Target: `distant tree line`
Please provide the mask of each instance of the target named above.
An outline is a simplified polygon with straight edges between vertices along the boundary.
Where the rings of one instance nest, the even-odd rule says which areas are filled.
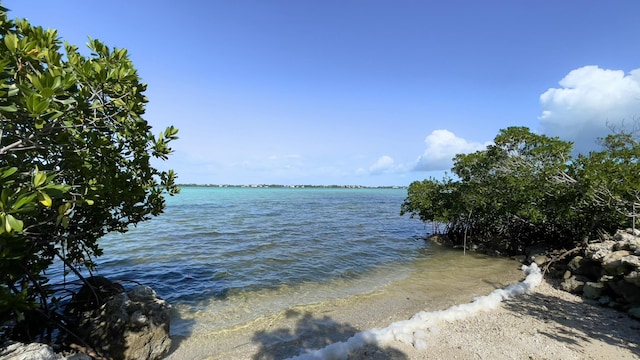
[[[433,178],[414,182],[409,186],[407,196],[401,207],[401,214],[444,225],[445,233],[454,245],[461,245],[465,238],[477,244],[488,244],[512,255],[524,253],[527,248],[536,244],[545,244],[553,248],[569,246],[622,227],[629,227],[635,219],[634,215],[640,201],[640,145],[637,126],[632,131],[614,129],[610,135],[599,139],[603,149],[585,155],[571,156],[573,143],[533,133],[527,127],[511,127],[501,130],[494,140],[494,144],[474,153],[455,155],[452,175],[439,180]]]

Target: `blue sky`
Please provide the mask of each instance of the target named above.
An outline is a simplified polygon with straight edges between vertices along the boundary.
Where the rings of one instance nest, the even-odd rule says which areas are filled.
[[[631,122],[640,115],[640,49],[637,45],[637,16],[640,12],[640,2],[633,0],[592,1],[582,0],[550,1],[403,1],[359,0],[273,1],[261,0],[159,1],[135,0],[92,1],[4,0],[10,18],[28,18],[33,24],[57,29],[62,39],[83,47],[89,35],[112,47],[127,48],[143,80],[149,85],[146,119],[157,132],[171,124],[181,129],[173,156],[158,167],[175,169],[182,183],[243,184],[317,184],[404,185],[433,176],[440,177],[451,165],[453,154],[483,149],[503,127],[524,125],[535,131],[573,141],[583,151],[594,148],[596,136],[607,135],[606,123]]]

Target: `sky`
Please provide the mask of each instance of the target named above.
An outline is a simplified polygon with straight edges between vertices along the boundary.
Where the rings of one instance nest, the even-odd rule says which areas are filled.
[[[157,133],[171,124],[179,128],[179,140],[172,145],[175,151],[167,162],[153,163],[161,169],[175,169],[180,183],[217,184],[244,184],[405,186],[414,181],[441,176],[452,167],[452,156],[484,149],[501,130],[510,126],[527,126],[534,132],[575,142],[576,151],[598,150],[596,138],[609,133],[609,125],[632,124],[640,115],[640,49],[637,45],[639,0],[545,0],[535,1],[513,0],[389,1],[377,0],[215,0],[199,1],[127,0],[97,1],[3,0],[11,18],[28,18],[32,24],[57,29],[61,39],[84,48],[89,36],[111,47],[126,48],[143,81],[148,84],[146,119]]]

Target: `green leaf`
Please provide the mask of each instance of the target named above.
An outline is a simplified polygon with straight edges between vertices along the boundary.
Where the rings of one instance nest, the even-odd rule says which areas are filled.
[[[62,227],[66,229],[67,227],[68,229],[69,223],[69,218],[65,216],[61,220]]]
[[[6,221],[6,217],[4,213],[0,213],[0,234],[6,233],[5,232],[7,224]]]
[[[18,109],[17,108],[15,104],[11,104],[13,105],[4,106],[0,106],[0,111],[5,112],[17,112]]]
[[[18,220],[10,214],[6,214],[6,223],[8,224],[7,231],[8,233],[12,230],[16,231],[17,232],[22,232],[23,228],[23,221],[19,220]]]
[[[19,92],[19,88],[14,84],[12,84],[9,88],[8,94],[7,92],[8,97],[16,96]]]
[[[0,226],[2,226],[3,230],[3,232],[10,233],[12,228],[8,220],[7,222],[7,216],[9,215],[2,214],[0,217]]]
[[[36,174],[35,172],[33,183],[35,187],[39,187],[44,184],[44,183],[46,179],[46,174],[43,172],[38,172],[36,168]]]
[[[9,168],[4,168],[4,169],[0,174],[0,179],[3,179],[8,177],[12,175],[17,172],[18,168],[16,167],[7,167]]]
[[[41,91],[43,90],[43,87],[39,79],[38,75],[34,75],[30,74],[26,76],[32,84],[36,90]]]
[[[51,207],[52,205],[52,201],[51,197],[47,194],[43,192],[38,192],[38,199],[42,205],[43,205],[47,207]]]
[[[76,101],[74,98],[68,97],[70,98],[62,99],[58,98],[54,98],[54,102],[55,101],[64,105],[69,105],[77,102]]]
[[[41,90],[41,96],[44,98],[50,98],[55,92],[53,89],[48,87]]]
[[[3,188],[1,192],[0,193],[0,202],[3,207],[8,204],[9,200],[9,196],[11,191],[9,188]]]
[[[11,208],[12,211],[16,211],[20,209],[25,205],[34,202],[37,196],[34,192],[30,194],[24,194],[18,197],[18,198],[14,203]]]
[[[4,40],[5,44],[9,50],[9,51],[13,53],[15,52],[18,45],[18,39],[16,35],[11,33],[4,35]]]

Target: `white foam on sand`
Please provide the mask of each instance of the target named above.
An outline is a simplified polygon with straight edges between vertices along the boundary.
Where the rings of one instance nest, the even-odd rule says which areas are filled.
[[[343,342],[334,343],[324,348],[316,350],[305,349],[302,354],[291,359],[301,360],[322,359],[347,359],[349,353],[366,345],[383,346],[395,341],[413,345],[417,350],[425,350],[427,346],[427,339],[430,333],[438,332],[438,326],[445,322],[451,322],[468,318],[483,312],[487,312],[498,308],[501,302],[531,291],[542,282],[542,274],[537,265],[534,263],[528,266],[523,265],[522,269],[527,277],[521,282],[502,289],[497,289],[487,295],[475,298],[473,302],[453,306],[445,310],[427,312],[423,311],[414,315],[411,319],[395,322],[385,328],[367,330],[357,333],[352,337]]]

